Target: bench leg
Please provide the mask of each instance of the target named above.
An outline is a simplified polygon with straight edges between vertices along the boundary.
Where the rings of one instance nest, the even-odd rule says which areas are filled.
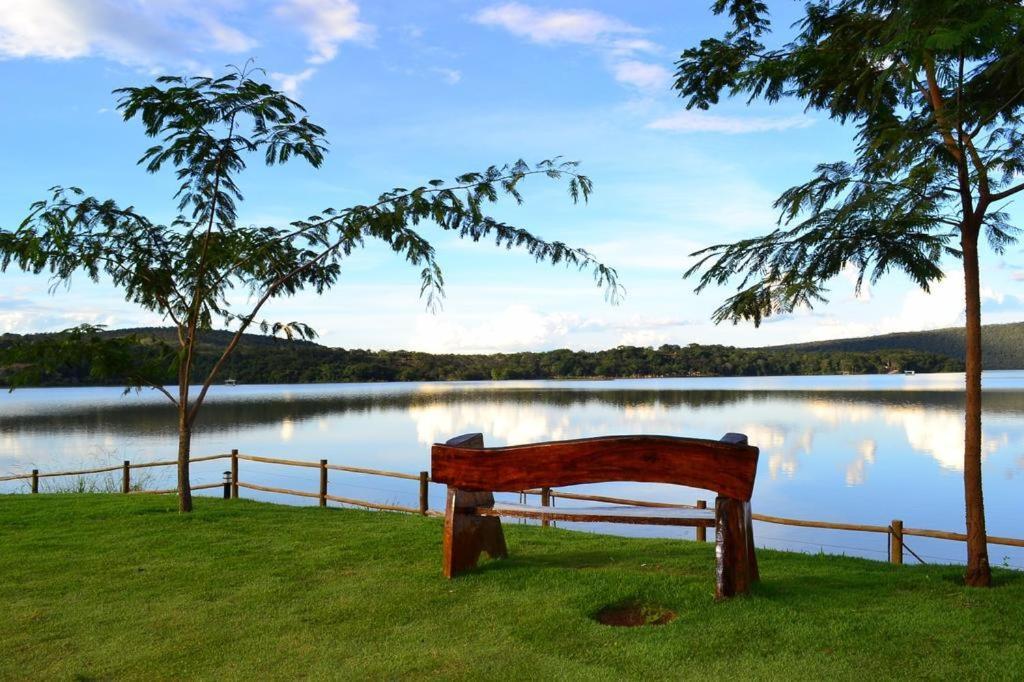
[[[751,515],[749,502],[719,496],[716,500],[716,599],[722,599],[749,592],[750,584],[759,580],[759,573],[754,546]]]
[[[496,517],[484,517],[468,513],[470,509],[494,505],[493,493],[487,492],[469,492],[448,488],[443,543],[443,575],[450,579],[463,572],[476,567],[480,554],[485,551],[492,559],[506,558],[508,554],[500,519]]]
[[[744,515],[745,535],[747,543],[747,551],[748,573],[750,582],[752,583],[760,581],[759,569],[755,550],[753,528],[751,507],[749,502],[743,502]]]

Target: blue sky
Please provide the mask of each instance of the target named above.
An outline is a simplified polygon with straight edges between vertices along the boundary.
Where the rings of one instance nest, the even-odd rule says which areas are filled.
[[[278,86],[289,90],[328,131],[332,149],[324,167],[251,168],[239,181],[247,199],[240,212],[243,222],[283,224],[323,209],[367,202],[382,191],[524,158],[533,161],[558,155],[579,160],[596,185],[590,205],[573,207],[561,186],[540,179],[525,185],[526,205],[501,204],[496,216],[547,237],[587,248],[619,271],[628,294],[619,306],[608,305],[587,274],[536,264],[524,254],[463,242],[428,226],[424,230],[438,250],[448,284],[444,308],[430,315],[418,297],[418,272],[374,245],[352,257],[337,288],[322,297],[305,295],[274,305],[267,318],[309,322],[327,345],[465,352],[709,342],[748,346],[955,325],[963,321],[958,262],[947,263],[951,276],[926,296],[898,274],[854,297],[852,276],[835,279],[830,303],[762,325],[712,325],[708,316],[728,291],[710,290],[697,297],[681,275],[697,247],[767,232],[774,226],[773,200],[782,190],[807,178],[816,163],[847,157],[852,133],[791,101],[770,107],[729,100],[709,112],[686,112],[668,87],[674,60],[683,49],[724,28],[703,2],[510,2],[347,0],[163,0],[6,0],[0,19],[0,75],[7,94],[0,102],[0,225],[10,228],[54,184],[71,184],[143,209],[157,221],[173,218],[171,173],[149,176],[134,164],[148,144],[137,122],[123,123],[114,110],[113,88],[146,83],[157,73],[217,73],[252,56]],[[80,278],[52,293],[48,279],[8,271],[0,289],[0,332],[48,331],[88,322],[120,327],[162,323],[158,317],[124,302],[113,287]],[[985,254],[983,268],[985,322],[1024,319],[1024,258],[1018,245],[1003,256]],[[778,4],[777,26],[787,26],[799,3]]]

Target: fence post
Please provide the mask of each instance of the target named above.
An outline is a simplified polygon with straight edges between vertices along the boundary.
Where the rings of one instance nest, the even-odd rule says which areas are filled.
[[[543,487],[541,490],[541,506],[546,507],[550,506],[551,496],[551,491],[549,487]],[[549,527],[550,521],[546,518],[542,518],[541,525],[543,527]]]
[[[232,449],[231,454],[231,469],[230,473],[231,479],[231,499],[238,499],[239,495],[238,476],[238,449]]]
[[[123,461],[122,480],[122,494],[129,494],[131,486],[130,477],[130,461],[128,460]]]
[[[38,485],[39,473],[38,469],[33,469],[31,473],[31,493],[35,494],[38,493]]]
[[[426,515],[429,509],[428,502],[428,495],[429,473],[425,471],[421,471],[419,474],[419,509],[421,515]]]
[[[227,500],[230,499],[232,486],[232,477],[230,471],[225,471],[223,474],[224,483],[223,481],[223,499]]]
[[[697,526],[695,529],[695,539],[699,542],[707,542],[707,528],[703,526]],[[707,509],[707,502],[704,500],[697,500],[696,505],[696,509]]]
[[[325,508],[327,505],[328,473],[327,464],[328,463],[326,459],[320,459],[320,481],[319,504],[320,508]]]
[[[893,520],[890,525],[890,540],[889,555],[890,563],[898,565],[902,565],[903,561],[903,522],[900,520]]]

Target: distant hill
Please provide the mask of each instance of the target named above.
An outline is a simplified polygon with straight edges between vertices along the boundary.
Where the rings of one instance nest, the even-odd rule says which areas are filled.
[[[243,334],[242,344],[247,348],[287,348],[291,349],[302,348],[327,348],[317,343],[297,339],[292,341],[284,338],[267,336],[260,334]],[[177,344],[177,331],[171,327],[139,327],[104,331],[102,335],[115,337],[133,335],[158,339],[171,344]],[[234,336],[234,332],[219,330],[203,331],[200,340],[200,346],[211,349],[218,348],[224,348]]]
[[[916,332],[905,332],[865,337],[842,339],[767,347],[763,350],[834,351],[875,351],[893,349],[913,350],[940,354],[963,361],[965,354],[965,330],[959,327]],[[982,332],[983,360],[983,369],[1024,369],[1024,321],[1014,323],[985,325]]]
[[[383,351],[331,348],[314,343],[247,335],[223,368],[220,380],[233,379],[240,383],[300,383],[595,378],[641,377],[878,374],[904,371],[943,372],[963,370],[962,361],[948,355],[926,350],[885,347],[865,350],[801,348],[738,348],[730,346],[690,344],[683,346],[666,343],[658,348],[623,346],[596,352],[559,349],[550,351],[488,354],[435,354],[407,351]],[[118,377],[95,378],[88,360],[76,360],[32,381],[40,385],[83,385],[101,382],[117,384]],[[231,337],[230,332],[205,332],[196,357],[196,376],[205,376]],[[135,349],[140,361],[165,367],[152,381],[174,382],[173,362],[152,343],[143,341]],[[24,366],[24,359],[4,365],[5,347],[17,348],[46,336],[38,334],[23,336],[8,334],[0,336],[0,378]],[[138,328],[103,332],[111,336],[135,335],[143,339],[159,338],[174,348],[177,334],[172,328]],[[25,358],[15,352],[8,357]]]

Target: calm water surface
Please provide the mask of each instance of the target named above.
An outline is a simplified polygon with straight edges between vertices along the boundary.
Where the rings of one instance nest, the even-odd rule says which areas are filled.
[[[963,531],[962,473],[963,401],[961,373],[916,376],[715,378],[554,382],[543,381],[215,387],[202,413],[193,451],[197,456],[238,449],[246,453],[356,465],[414,473],[429,468],[429,445],[458,434],[480,430],[489,446],[611,434],[644,433],[716,438],[729,431],[744,432],[761,453],[753,510],[779,516],[883,525],[898,517],[908,526]],[[0,397],[0,473],[82,468],[129,459],[136,462],[173,458],[175,451],[175,411],[156,393],[124,395],[116,388],[23,389]],[[986,372],[983,454],[989,534],[1024,538],[1024,371]],[[757,524],[758,545],[885,558],[886,536]],[[415,482],[331,472],[331,494],[416,506]],[[318,484],[316,471],[241,462],[242,481],[314,491]],[[624,483],[582,486],[577,490],[644,499],[691,502],[710,494],[666,485]],[[927,560],[961,561],[963,544],[910,537],[907,544]],[[692,537],[692,529],[587,525],[586,529],[631,534]],[[992,563],[1024,567],[1024,551],[992,546]],[[219,481],[225,461],[193,465],[195,483]],[[151,469],[150,487],[172,487],[173,470]],[[248,496],[300,505],[310,500],[243,491]],[[431,486],[431,507],[442,507],[443,487]],[[0,493],[24,490],[22,483],[0,483]]]

